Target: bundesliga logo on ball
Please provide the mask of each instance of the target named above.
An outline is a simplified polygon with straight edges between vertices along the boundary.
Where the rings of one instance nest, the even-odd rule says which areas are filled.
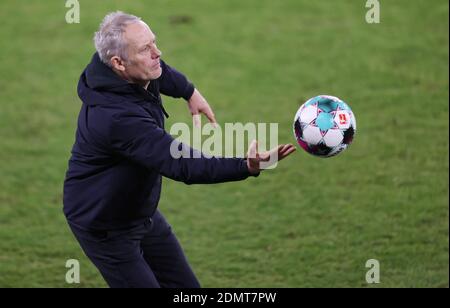
[[[294,123],[294,134],[299,145],[307,152],[313,155],[321,157],[329,157],[337,155],[348,147],[352,142],[356,129],[356,119],[350,107],[343,101],[337,97],[325,95],[320,95],[310,99],[299,108],[295,116]]]

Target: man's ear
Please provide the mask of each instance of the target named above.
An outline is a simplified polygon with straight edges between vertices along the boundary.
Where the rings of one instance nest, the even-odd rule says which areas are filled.
[[[113,56],[110,60],[112,67],[113,68],[119,71],[125,71],[124,61],[119,57],[117,56]]]

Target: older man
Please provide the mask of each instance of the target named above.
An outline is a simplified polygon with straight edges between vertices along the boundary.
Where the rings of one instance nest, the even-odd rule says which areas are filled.
[[[193,273],[177,240],[169,225],[157,209],[161,188],[161,175],[188,184],[205,183],[215,183],[242,180],[259,174],[261,161],[267,161],[272,153],[277,154],[280,161],[296,149],[291,145],[281,145],[270,152],[258,153],[255,142],[251,144],[247,158],[208,158],[203,155],[199,158],[174,158],[169,151],[174,140],[164,129],[164,115],[168,116],[162,104],[160,94],[185,99],[192,115],[203,113],[211,122],[215,122],[214,114],[206,101],[185,76],[161,60],[161,53],[156,44],[156,36],[145,23],[135,16],[116,12],[106,16],[95,35],[95,46],[97,51],[81,76],[78,85],[78,93],[83,103],[78,118],[78,126],[64,185],[64,211],[70,227],[85,253],[99,270],[110,287],[200,287],[199,282]]]

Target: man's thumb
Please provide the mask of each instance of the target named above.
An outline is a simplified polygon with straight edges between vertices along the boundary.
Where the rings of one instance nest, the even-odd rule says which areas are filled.
[[[250,145],[247,155],[247,158],[257,158],[258,153],[257,152],[257,141],[255,140],[253,140]]]

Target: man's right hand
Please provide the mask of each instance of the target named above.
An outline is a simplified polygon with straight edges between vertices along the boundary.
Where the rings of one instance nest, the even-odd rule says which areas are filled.
[[[283,159],[292,153],[296,150],[295,146],[291,144],[283,144],[276,147],[268,151],[263,152],[259,153],[258,150],[258,144],[256,140],[253,140],[251,144],[247,153],[247,165],[248,169],[251,174],[258,174],[261,170],[261,162],[268,162],[276,155],[276,159],[272,159],[271,165]],[[268,165],[265,166],[267,169]]]

